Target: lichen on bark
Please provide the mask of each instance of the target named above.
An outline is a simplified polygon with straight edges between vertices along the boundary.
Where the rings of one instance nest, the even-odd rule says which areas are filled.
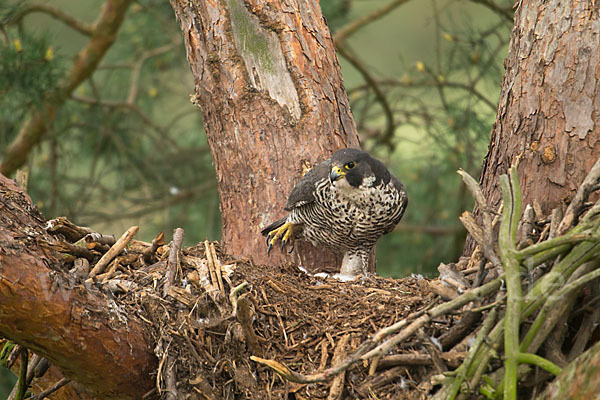
[[[269,30],[262,26],[258,18],[250,13],[245,6],[242,0],[227,0],[235,45],[244,61],[250,82],[254,88],[260,91],[264,91],[280,105],[287,108],[289,112],[296,121],[301,117],[301,111],[297,91],[286,65],[285,59],[278,36],[275,32]]]

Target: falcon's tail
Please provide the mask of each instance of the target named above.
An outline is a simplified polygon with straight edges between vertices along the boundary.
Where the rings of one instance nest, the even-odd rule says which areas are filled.
[[[270,232],[280,227],[286,222],[287,218],[287,216],[283,218],[272,223],[260,231],[263,236],[268,236]]]

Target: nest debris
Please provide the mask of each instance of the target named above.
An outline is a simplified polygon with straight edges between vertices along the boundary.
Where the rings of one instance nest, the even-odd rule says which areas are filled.
[[[131,239],[138,227],[132,227],[118,240],[77,226],[62,217],[49,222],[49,230],[63,239],[52,245],[72,268],[68,276],[74,283],[89,282],[114,297],[119,306],[144,321],[159,362],[155,373],[156,387],[143,398],[184,399],[437,399],[470,398],[484,395],[515,398],[517,378],[519,398],[534,398],[568,364],[596,342],[600,313],[589,309],[589,305],[598,301],[597,293],[600,261],[600,202],[588,203],[590,197],[600,186],[600,160],[593,168],[564,214],[558,209],[544,217],[538,205],[528,206],[521,214],[519,189],[514,170],[503,181],[504,209],[491,211],[476,183],[464,172],[460,173],[479,204],[482,215],[480,223],[468,212],[460,219],[479,244],[471,257],[438,268],[441,276],[435,281],[418,276],[395,280],[374,276],[343,282],[326,275],[312,275],[291,264],[277,266],[261,265],[223,253],[217,242],[207,242],[182,250],[183,229],[177,228],[169,245],[161,232],[151,244]],[[503,355],[502,341],[511,335],[503,329],[516,321],[517,334],[513,347]],[[520,307],[514,307],[514,280],[506,290],[503,283],[517,276],[523,291]],[[512,360],[525,367],[510,373],[505,363]],[[561,284],[556,283],[556,276],[564,278]]]

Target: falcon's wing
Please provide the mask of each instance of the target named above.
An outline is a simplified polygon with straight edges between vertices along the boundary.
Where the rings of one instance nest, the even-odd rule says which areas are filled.
[[[404,186],[400,180],[390,173],[391,181],[400,194],[400,211],[394,220],[393,224],[391,224],[389,228],[383,233],[386,234],[392,232],[398,223],[401,219],[406,209],[408,203],[408,199],[406,191]]]
[[[289,211],[296,207],[299,207],[305,204],[315,201],[314,194],[317,182],[323,179],[328,179],[331,168],[331,158],[318,164],[306,173],[296,185],[293,189],[288,199],[285,209]]]

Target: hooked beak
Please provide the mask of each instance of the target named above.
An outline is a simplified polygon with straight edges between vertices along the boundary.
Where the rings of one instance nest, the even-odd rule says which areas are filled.
[[[336,167],[333,167],[329,175],[330,182],[332,183],[343,177],[345,174],[345,173],[340,167],[334,166]]]

